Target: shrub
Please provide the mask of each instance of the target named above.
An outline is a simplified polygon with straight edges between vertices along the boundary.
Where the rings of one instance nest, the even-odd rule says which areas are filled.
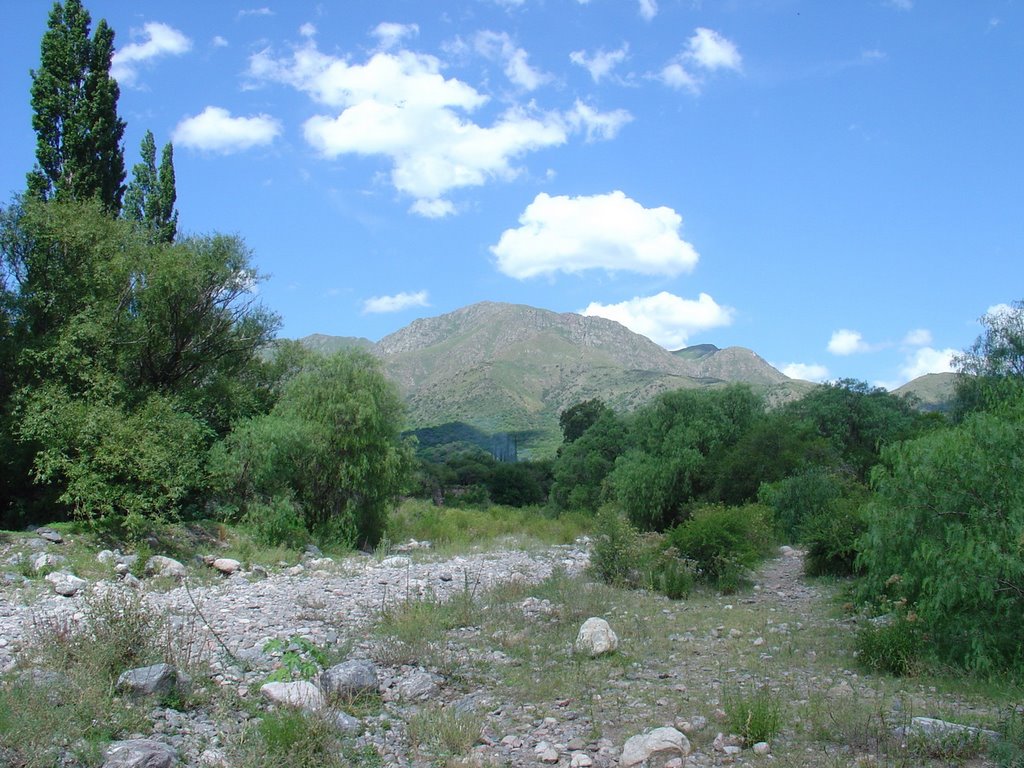
[[[320,766],[324,768],[342,768],[349,764],[342,757],[337,732],[325,717],[305,714],[297,710],[284,708],[264,715],[255,726],[248,727],[236,751],[239,765],[245,765],[254,768],[306,768],[310,766]]]
[[[693,561],[682,558],[671,547],[655,558],[649,571],[648,584],[651,589],[664,595],[670,599],[675,600],[685,599],[692,593],[696,580],[697,566]]]
[[[860,628],[857,635],[858,658],[861,664],[870,670],[883,672],[897,676],[907,676],[916,672],[919,667],[923,644],[921,629],[915,615],[901,612],[896,614],[887,614],[873,621],[869,621]]]
[[[860,597],[872,601],[883,595],[905,599],[930,632],[929,649],[943,661],[980,671],[1008,668],[1024,662],[1024,649],[1018,620],[1024,613],[1024,484],[1024,420],[981,413],[970,416],[961,425],[883,450],[885,467],[875,472],[876,496],[867,509],[869,527],[859,543],[859,562],[866,570]]]
[[[841,499],[833,503],[830,508],[819,512],[805,519],[800,528],[800,539],[808,549],[804,565],[806,574],[812,576],[832,575],[837,576],[849,576],[857,573],[856,560],[858,552],[857,541],[865,531],[867,526],[859,501],[855,499]]]
[[[255,501],[249,504],[243,521],[251,531],[257,542],[265,546],[276,547],[282,546],[295,549],[300,548],[308,542],[309,536],[300,511],[290,496],[276,496],[267,501]]]
[[[635,582],[637,575],[637,560],[640,549],[639,534],[623,513],[613,506],[607,505],[599,510],[595,522],[595,538],[592,549],[590,563],[593,572],[603,581],[610,584],[629,584]]]
[[[704,505],[696,509],[691,518],[667,533],[668,540],[682,556],[693,561],[702,580],[728,592],[738,588],[745,573],[767,554],[772,544],[770,512],[765,506],[753,505],[730,507],[718,505]]]

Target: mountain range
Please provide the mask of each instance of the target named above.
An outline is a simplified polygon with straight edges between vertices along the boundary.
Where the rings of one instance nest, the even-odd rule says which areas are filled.
[[[720,348],[706,343],[671,352],[612,320],[503,303],[482,302],[435,317],[419,319],[375,343],[367,339],[316,334],[299,340],[305,345],[324,353],[355,346],[369,351],[381,360],[386,376],[396,383],[406,402],[410,430],[460,422],[484,433],[514,433],[522,436],[523,453],[541,455],[552,452],[560,440],[558,417],[562,410],[584,400],[598,397],[615,410],[630,411],[664,390],[725,386],[731,383],[747,383],[773,405],[798,398],[817,385],[787,377],[749,349],[738,347]]]

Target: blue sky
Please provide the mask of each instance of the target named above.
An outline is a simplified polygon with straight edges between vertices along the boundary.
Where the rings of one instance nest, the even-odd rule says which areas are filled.
[[[747,346],[790,375],[817,380],[851,377],[893,387],[923,373],[948,370],[950,353],[968,346],[980,331],[979,315],[1024,296],[1024,10],[1019,0],[466,0],[458,3],[370,2],[85,0],[95,22],[104,17],[116,31],[127,164],[135,164],[143,132],[174,143],[181,230],[243,235],[265,280],[259,289],[265,304],[283,316],[283,337],[321,333],[379,338],[415,320],[486,299],[609,316],[671,349],[698,343]],[[0,184],[5,195],[20,191],[34,159],[28,71],[37,64],[50,1],[5,2]]]

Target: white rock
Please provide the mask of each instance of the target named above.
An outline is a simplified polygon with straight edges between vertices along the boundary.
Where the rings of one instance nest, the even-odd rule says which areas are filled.
[[[384,568],[405,568],[410,566],[412,561],[409,557],[403,556],[392,556],[386,558],[381,561],[380,566]]]
[[[575,643],[575,648],[577,652],[586,654],[592,657],[596,657],[617,650],[619,641],[616,634],[611,628],[606,620],[596,617],[591,617],[586,620],[580,628]]]
[[[664,764],[671,759],[688,755],[690,751],[690,744],[685,735],[671,727],[661,727],[646,733],[634,736],[627,740],[623,748],[620,764],[623,768],[644,765],[650,768]]]
[[[69,597],[74,595],[87,585],[87,581],[72,574],[64,572],[54,572],[46,575],[45,580],[51,584],[55,592],[60,595]]]
[[[593,764],[593,759],[587,754],[585,752],[577,751],[572,754],[570,762],[571,768],[590,768]]]
[[[33,570],[37,572],[49,567],[56,567],[65,562],[66,558],[60,555],[56,555],[44,552],[35,557],[32,561]]]
[[[184,565],[175,559],[160,555],[154,555],[147,560],[146,571],[152,575],[173,578],[180,580],[185,578],[187,571]]]
[[[916,734],[928,737],[944,738],[953,737],[981,738],[987,740],[997,740],[1001,737],[996,731],[969,726],[927,717],[913,717],[907,731],[912,734]]]
[[[318,711],[325,705],[324,696],[318,687],[309,681],[297,681],[295,682],[275,682],[264,684],[260,689],[261,694],[272,703],[294,707],[309,711]]]
[[[241,569],[241,563],[237,560],[229,558],[217,558],[212,563],[212,567],[221,572],[229,575],[234,573]]]
[[[766,742],[762,741],[754,744],[752,748],[754,753],[759,756],[764,756],[770,754],[770,745]]]
[[[113,742],[106,749],[103,768],[170,768],[177,763],[177,753],[173,748],[165,744],[149,739],[134,739],[132,740]]]

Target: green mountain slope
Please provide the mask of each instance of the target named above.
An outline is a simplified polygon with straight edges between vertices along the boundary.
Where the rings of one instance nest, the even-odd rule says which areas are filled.
[[[940,373],[921,376],[894,390],[894,394],[905,396],[912,396],[917,399],[919,409],[927,411],[947,412],[951,407],[955,394],[956,373]]]

